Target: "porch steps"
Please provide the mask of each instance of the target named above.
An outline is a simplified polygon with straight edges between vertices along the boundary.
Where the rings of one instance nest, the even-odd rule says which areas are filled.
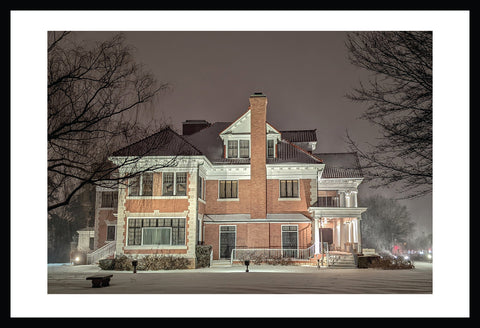
[[[231,261],[229,260],[213,260],[210,266],[213,267],[231,267]]]
[[[336,255],[334,260],[332,264],[329,266],[332,268],[356,268],[355,261],[353,255],[353,254],[346,255],[342,254],[343,255]]]

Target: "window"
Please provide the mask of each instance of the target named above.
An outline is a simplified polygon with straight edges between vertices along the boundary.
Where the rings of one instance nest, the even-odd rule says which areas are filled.
[[[152,196],[153,192],[153,173],[149,172],[134,177],[129,179],[129,196]]]
[[[138,176],[134,177],[129,179],[129,196],[139,196],[140,194],[140,182],[139,184],[140,177]]]
[[[185,196],[186,194],[187,184],[186,186],[187,180],[187,174],[186,172],[182,172],[180,173],[176,173],[176,186],[175,195],[178,196]]]
[[[250,156],[250,141],[248,140],[229,140],[228,143],[228,148],[227,157],[230,158],[249,158]]]
[[[237,158],[238,156],[238,141],[236,140],[231,140],[229,141],[228,142],[228,158]]]
[[[187,172],[163,172],[163,187],[162,196],[186,196],[187,182]]]
[[[219,198],[222,199],[234,198],[238,198],[238,181],[234,180],[220,180],[219,183]]]
[[[280,197],[283,198],[297,198],[299,197],[298,190],[298,180],[280,180]]]
[[[128,245],[185,245],[185,218],[132,218],[128,220]]]
[[[153,191],[153,173],[146,173],[142,175],[142,195],[145,196],[151,196]]]
[[[283,226],[282,227],[282,252],[284,257],[291,257],[296,258],[297,256],[298,238],[298,228],[297,226],[289,225],[285,225]]]
[[[275,144],[274,140],[267,140],[267,157],[270,158],[274,158],[275,156]]]
[[[107,236],[106,240],[109,241],[115,240],[115,234],[116,226],[112,225],[108,225],[110,226],[107,226]]]
[[[105,192],[105,191],[101,193],[101,207],[104,208],[116,208],[117,206],[117,192],[113,191],[109,191]]]
[[[143,240],[142,244],[145,245],[171,245],[171,240],[172,228],[164,227],[154,227],[150,228],[144,228],[143,231]]]
[[[199,176],[198,177],[198,198],[205,200],[205,192],[204,194],[205,186],[205,179]]]
[[[239,140],[240,156],[238,157],[243,158],[248,158],[250,157],[249,146],[249,140]]]

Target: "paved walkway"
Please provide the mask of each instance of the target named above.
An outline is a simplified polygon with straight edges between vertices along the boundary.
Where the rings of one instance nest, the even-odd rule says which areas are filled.
[[[432,264],[428,263],[418,262],[413,270],[351,269],[343,269],[319,268],[308,266],[288,266],[254,265],[249,266],[249,273],[245,272],[245,266],[240,265],[215,267],[192,270],[157,271],[138,271],[135,275],[131,272],[113,271],[104,271],[93,265],[76,266],[64,265],[48,265],[48,294],[55,294],[284,294],[415,294],[432,294]],[[91,282],[85,277],[100,272],[106,272],[114,274],[109,287],[97,288],[91,288]]]

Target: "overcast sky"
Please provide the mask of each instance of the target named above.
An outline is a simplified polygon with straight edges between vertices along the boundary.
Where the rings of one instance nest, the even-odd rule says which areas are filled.
[[[144,64],[146,69],[153,73],[157,79],[170,85],[169,90],[161,94],[154,106],[154,119],[171,125],[181,133],[181,122],[190,119],[204,119],[210,122],[234,121],[248,109],[248,97],[255,92],[262,92],[268,97],[267,120],[280,130],[316,129],[318,142],[316,152],[340,152],[349,151],[344,139],[347,131],[357,142],[373,141],[378,135],[376,129],[367,122],[358,119],[364,109],[364,105],[350,101],[345,97],[361,80],[365,81],[370,73],[350,64],[345,43],[346,32],[315,31],[125,31],[126,43],[135,47],[135,55],[137,62]],[[431,222],[432,208],[431,197],[424,197],[415,200],[403,202],[409,209],[420,231],[431,232]],[[78,40],[104,40],[116,32],[78,32]],[[364,185],[361,191],[364,195],[371,191]]]

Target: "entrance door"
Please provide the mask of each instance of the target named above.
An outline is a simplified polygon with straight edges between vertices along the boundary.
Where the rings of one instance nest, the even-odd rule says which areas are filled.
[[[220,259],[230,259],[232,250],[235,248],[236,238],[236,226],[220,226],[220,236],[219,255]]]
[[[283,257],[297,258],[298,250],[298,226],[288,225],[283,225],[282,228],[282,253]]]

